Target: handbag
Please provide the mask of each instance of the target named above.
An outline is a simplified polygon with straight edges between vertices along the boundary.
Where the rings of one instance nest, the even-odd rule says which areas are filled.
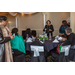
[[[56,51],[59,55],[61,52],[61,50],[62,44],[59,44],[56,49]]]

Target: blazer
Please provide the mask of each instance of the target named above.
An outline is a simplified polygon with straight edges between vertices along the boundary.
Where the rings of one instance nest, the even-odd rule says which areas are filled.
[[[53,25],[47,26],[49,25],[45,25],[45,27],[43,30],[44,32],[46,27],[47,30],[46,31],[47,34],[51,33],[51,37],[52,35],[53,37],[53,33],[52,33],[54,30],[54,29]],[[50,28],[52,31],[49,31]]]

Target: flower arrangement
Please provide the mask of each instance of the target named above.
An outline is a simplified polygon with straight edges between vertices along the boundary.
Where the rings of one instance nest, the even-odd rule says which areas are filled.
[[[47,34],[43,34],[45,35],[39,35],[39,39],[42,40],[48,40]]]

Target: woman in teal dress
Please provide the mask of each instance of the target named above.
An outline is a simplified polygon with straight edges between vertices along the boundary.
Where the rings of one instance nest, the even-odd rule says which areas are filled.
[[[14,40],[13,38],[10,42],[11,42],[11,47],[13,51],[14,52],[13,57],[14,62],[25,62],[25,56],[26,52],[25,47],[25,43],[22,36],[18,34],[18,29],[17,28],[13,28],[12,31],[12,35],[15,34]]]

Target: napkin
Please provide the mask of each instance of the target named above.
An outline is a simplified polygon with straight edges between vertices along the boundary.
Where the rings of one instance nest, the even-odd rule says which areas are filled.
[[[32,38],[28,38],[26,42],[32,42]]]
[[[58,40],[62,40],[62,37],[59,37]]]
[[[58,39],[60,37],[58,35],[54,38]]]
[[[60,42],[56,39],[52,42],[54,43],[58,43]]]
[[[45,42],[39,41],[43,44]]]
[[[35,40],[36,38],[37,37],[33,37],[32,35],[32,40]]]

